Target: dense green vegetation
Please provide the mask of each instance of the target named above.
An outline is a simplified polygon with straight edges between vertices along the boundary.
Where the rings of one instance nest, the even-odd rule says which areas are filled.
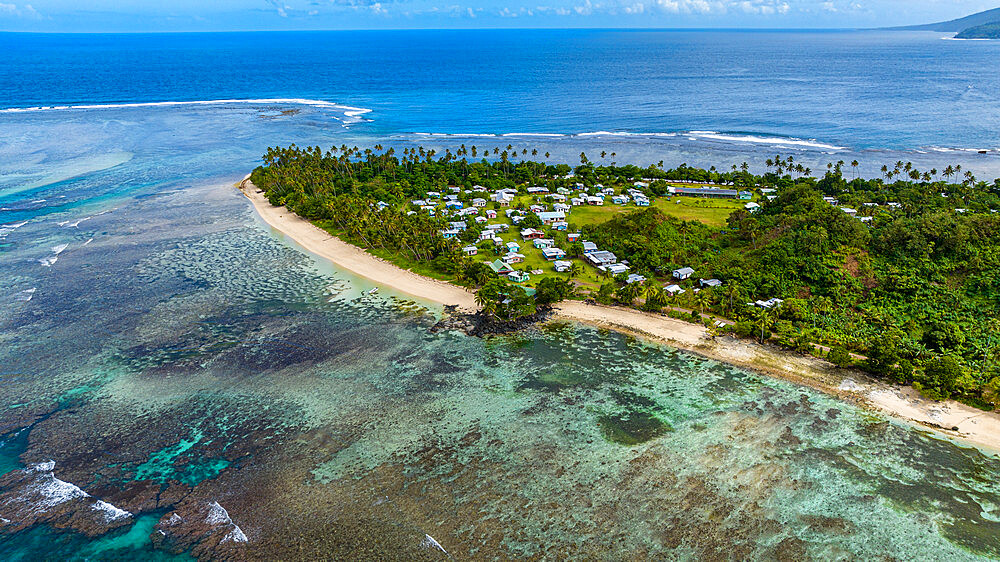
[[[993,22],[969,28],[957,33],[956,38],[963,39],[1000,39],[1000,22]]]
[[[700,314],[733,319],[735,332],[808,352],[815,343],[833,348],[828,359],[841,366],[855,363],[878,376],[912,384],[932,398],[954,397],[988,409],[1000,403],[1000,369],[997,365],[1000,289],[1000,207],[1000,179],[989,184],[956,167],[922,172],[903,162],[884,166],[881,179],[857,178],[857,163],[831,163],[821,177],[810,177],[811,171],[779,156],[758,176],[745,167],[728,170],[594,165],[584,154],[578,167],[530,161],[527,150],[501,149],[480,153],[473,147],[439,155],[419,149],[396,156],[392,150],[359,151],[345,147],[327,152],[293,148],[270,150],[252,178],[273,204],[284,205],[338,235],[408,265],[418,263],[437,276],[481,288],[481,303],[500,320],[533,314],[537,307],[571,296],[568,284],[546,280],[572,278],[577,289],[600,301],[639,306],[708,322]],[[758,211],[734,210],[724,226],[669,215],[670,205],[608,213],[606,222],[579,223],[584,237],[628,262],[632,272],[647,276],[645,283],[625,284],[623,277],[613,278],[576,269],[561,277],[550,273],[535,283],[533,300],[523,288],[497,278],[482,260],[462,255],[460,248],[479,233],[472,221],[460,239],[445,240],[439,233],[450,219],[414,211],[409,201],[452,186],[518,189],[523,196],[526,186],[571,187],[579,184],[590,194],[598,184],[620,192],[640,180],[656,202],[664,200],[670,180],[729,183],[757,190]],[[688,266],[697,272],[679,296],[665,292],[672,269]],[[697,278],[722,280],[722,286],[695,291]],[[785,299],[779,307],[767,309],[751,303],[772,298]],[[583,252],[578,243],[562,245],[572,257]],[[850,352],[866,357],[856,362]]]

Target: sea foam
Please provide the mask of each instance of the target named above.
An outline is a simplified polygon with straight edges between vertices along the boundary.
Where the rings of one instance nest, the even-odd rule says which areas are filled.
[[[0,113],[14,113],[71,110],[96,110],[130,108],[142,108],[184,106],[192,106],[272,104],[302,105],[339,111],[345,116],[344,122],[360,121],[363,114],[371,113],[372,109],[349,106],[326,101],[301,98],[262,98],[260,99],[227,99],[182,101],[138,102],[103,104],[89,104],[17,107],[13,107],[0,109]]]

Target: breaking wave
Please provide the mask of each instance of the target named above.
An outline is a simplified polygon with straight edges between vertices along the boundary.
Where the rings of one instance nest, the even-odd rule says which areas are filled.
[[[371,109],[355,107],[326,101],[301,98],[264,98],[260,99],[229,99],[182,101],[138,102],[98,104],[54,105],[49,106],[13,107],[0,109],[0,113],[14,113],[71,110],[95,110],[129,108],[140,108],[186,106],[276,104],[301,105],[338,111],[343,115],[342,121],[346,123],[358,122],[363,120],[362,116],[369,113]]]
[[[686,138],[691,141],[700,141],[717,143],[771,145],[787,149],[838,151],[848,150],[847,147],[826,143],[813,139],[771,136],[759,134],[726,133],[714,131],[644,132],[610,131],[601,130],[581,133],[534,133],[522,132],[500,133],[441,133],[419,132],[413,134],[418,137],[459,138],[492,138],[499,139],[522,138],[593,138],[608,137],[631,138]]]

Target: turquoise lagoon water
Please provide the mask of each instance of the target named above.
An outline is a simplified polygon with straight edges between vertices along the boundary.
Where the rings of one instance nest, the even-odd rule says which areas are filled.
[[[865,412],[808,389],[612,333],[572,324],[551,325],[511,337],[484,340],[428,330],[441,310],[385,289],[365,296],[372,284],[320,262],[262,224],[232,184],[248,172],[268,145],[373,143],[385,133],[401,143],[423,142],[402,116],[384,107],[365,115],[333,104],[261,102],[0,112],[0,469],[5,473],[35,462],[54,460],[56,477],[135,515],[127,527],[93,538],[42,523],[16,533],[0,531],[2,559],[152,559],[190,556],[154,548],[155,524],[163,514],[193,502],[219,502],[249,539],[243,546],[210,545],[202,556],[298,559],[429,559],[446,557],[426,535],[456,559],[561,558],[608,559],[972,559],[1000,557],[1000,459]],[[618,142],[646,158],[671,150],[708,157],[755,154],[754,144],[675,144],[618,135],[614,141],[577,136],[531,140],[537,146],[570,154],[584,143]],[[57,94],[24,91],[7,106],[146,101],[125,87],[89,95],[38,80]],[[316,98],[323,92],[246,83],[244,97],[227,80],[211,86],[198,74],[203,90],[185,97]],[[43,46],[69,58],[62,36]],[[85,40],[79,49],[108,49],[98,38]],[[226,35],[226,49],[249,48]],[[603,116],[579,129],[604,127]],[[366,106],[340,96],[326,101]],[[100,64],[126,64],[124,54]]]

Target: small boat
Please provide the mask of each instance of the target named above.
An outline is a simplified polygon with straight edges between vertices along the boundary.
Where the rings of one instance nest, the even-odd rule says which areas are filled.
[[[372,289],[366,292],[366,294],[370,295],[376,293],[378,290],[377,286],[376,288],[372,288]]]

